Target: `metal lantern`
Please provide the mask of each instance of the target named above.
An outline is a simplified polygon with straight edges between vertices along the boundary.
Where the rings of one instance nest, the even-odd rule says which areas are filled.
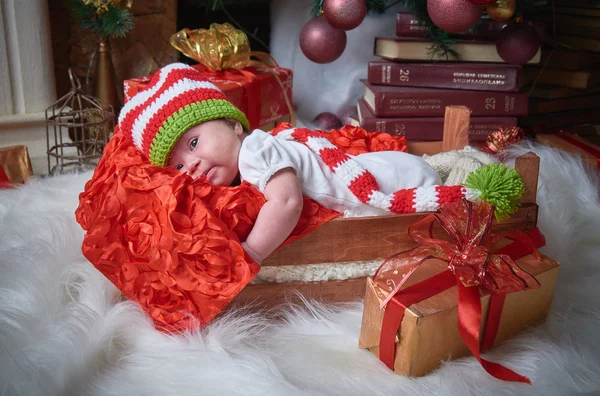
[[[79,81],[70,68],[69,75],[72,86],[71,91],[56,102],[46,110],[46,133],[48,164],[48,171],[50,175],[62,173],[92,169],[96,166],[114,129],[115,117],[112,106],[103,104],[96,98],[84,93]]]

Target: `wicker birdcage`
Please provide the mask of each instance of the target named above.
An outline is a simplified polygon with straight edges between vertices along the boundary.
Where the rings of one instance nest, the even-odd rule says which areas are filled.
[[[48,166],[48,171],[50,175],[88,170],[96,166],[114,129],[115,115],[112,106],[103,104],[96,98],[84,93],[81,84],[70,68],[69,75],[72,87],[70,92],[58,100],[45,111]],[[52,158],[56,160],[52,165]]]

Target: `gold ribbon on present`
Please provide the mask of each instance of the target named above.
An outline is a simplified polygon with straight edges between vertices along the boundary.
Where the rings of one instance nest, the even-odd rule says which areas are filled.
[[[196,61],[215,73],[234,70],[246,75],[242,69],[249,67],[264,68],[271,72],[281,87],[290,115],[290,124],[295,125],[295,116],[290,99],[283,83],[273,68],[280,67],[273,57],[268,53],[251,50],[247,34],[228,23],[220,24],[214,23],[207,29],[200,29],[192,30],[187,28],[183,29],[171,36],[170,41],[171,45],[186,56]]]
[[[1,148],[0,149],[0,168],[12,183],[21,184],[33,174],[30,159],[28,152],[27,147],[23,145]]]

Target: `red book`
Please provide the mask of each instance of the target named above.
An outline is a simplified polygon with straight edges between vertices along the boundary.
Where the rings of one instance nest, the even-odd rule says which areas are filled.
[[[358,102],[357,107],[358,119],[360,127],[370,132],[385,132],[394,135],[404,135],[408,141],[441,141],[443,137],[444,117],[406,118],[379,118],[374,115],[362,98]],[[513,117],[471,117],[470,122],[469,139],[473,141],[484,141],[488,135],[502,127],[517,126],[517,119]]]
[[[465,106],[471,109],[471,116],[497,116],[508,117],[524,115],[528,115],[528,95],[524,93],[511,93],[423,88],[385,86],[369,84],[366,80],[362,80],[365,86],[365,92],[364,99],[377,117],[444,117],[446,106]]]
[[[522,70],[521,66],[513,65],[503,65],[468,63],[455,63],[451,64],[441,63],[402,63],[386,61],[371,61],[368,68],[368,80],[371,84],[413,87],[426,87],[470,90],[489,91],[516,92],[523,86]]]
[[[399,61],[454,62],[467,62],[506,63],[497,52],[496,43],[492,41],[476,40],[460,40],[452,46],[453,55],[447,57],[432,53],[431,51],[433,43],[429,40],[423,38],[403,37],[376,37],[374,41],[374,55],[390,60]],[[541,50],[538,50],[531,60],[526,63],[531,64],[535,64],[539,63],[541,56]]]
[[[554,0],[554,4],[559,5],[574,7],[589,8],[596,9],[600,8],[600,0]]]
[[[463,32],[450,34],[453,37],[464,39],[495,40],[498,36],[500,32],[509,22],[503,21],[497,21],[490,19],[483,19],[471,29]],[[425,37],[426,27],[414,14],[405,12],[397,13],[396,28],[396,35],[400,37]],[[546,37],[546,24],[542,21],[528,21],[528,23],[534,27],[542,39]]]

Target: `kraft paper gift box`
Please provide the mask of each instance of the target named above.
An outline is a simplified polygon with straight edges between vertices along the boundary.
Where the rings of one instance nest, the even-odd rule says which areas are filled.
[[[461,335],[458,312],[460,288],[469,289],[478,294],[481,305],[481,316],[479,324],[479,345],[482,352],[512,337],[528,327],[538,325],[549,312],[560,263],[546,256],[530,252],[533,243],[538,247],[543,246],[544,240],[538,228],[524,232],[516,242],[505,239],[498,241],[492,250],[496,254],[507,254],[513,258],[517,268],[532,276],[539,282],[539,287],[503,294],[496,294],[490,309],[491,292],[482,286],[465,287],[459,284],[458,275],[453,274],[448,268],[448,262],[440,259],[427,259],[413,273],[395,296],[382,308],[381,282],[377,285],[373,277],[367,278],[363,317],[359,342],[359,348],[367,349],[386,362],[380,353],[387,347],[387,365],[397,373],[409,376],[422,376],[433,370],[444,360],[468,356],[472,352]],[[381,345],[384,326],[384,314],[397,296],[404,300],[401,310],[405,309],[399,327],[387,327],[387,334],[393,337],[386,345]],[[397,269],[397,279],[404,279],[412,265]],[[522,243],[533,235],[536,242]]]

